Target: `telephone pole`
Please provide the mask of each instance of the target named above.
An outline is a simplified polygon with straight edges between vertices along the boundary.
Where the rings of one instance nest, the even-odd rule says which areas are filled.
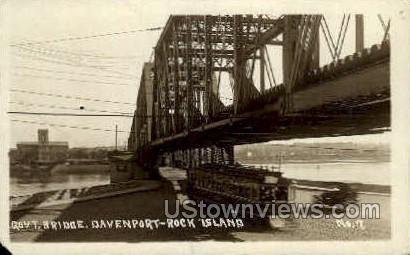
[[[117,145],[118,131],[118,127],[116,124],[115,129],[115,149],[117,152]]]

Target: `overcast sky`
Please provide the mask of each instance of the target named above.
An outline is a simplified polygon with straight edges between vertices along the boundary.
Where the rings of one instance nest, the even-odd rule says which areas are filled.
[[[75,97],[81,97],[122,102],[122,104],[81,100],[23,93],[14,91],[9,94],[8,110],[20,111],[87,113],[101,114],[110,112],[133,114],[140,76],[143,63],[148,61],[161,31],[147,31],[135,32],[135,30],[160,27],[164,25],[170,14],[205,14],[250,13],[253,9],[255,14],[263,12],[279,16],[282,5],[265,7],[252,5],[253,1],[239,6],[231,1],[219,1],[212,4],[208,1],[199,1],[194,4],[190,1],[172,1],[172,6],[168,1],[82,0],[73,1],[63,0],[22,0],[5,2],[7,16],[2,20],[5,25],[8,44],[17,44],[31,42],[44,42],[28,45],[22,45],[18,47],[9,47],[8,68],[9,89],[45,93]],[[37,129],[48,127],[33,122],[72,126],[89,127],[107,131],[72,129],[64,127],[48,126],[51,141],[69,141],[70,147],[85,146],[114,146],[114,129],[117,124],[120,131],[129,131],[131,119],[121,117],[105,118],[11,115],[9,118],[20,122],[11,122],[11,146],[14,147],[16,142],[37,140]],[[381,42],[383,31],[375,13],[365,13],[365,47]],[[354,17],[351,18],[342,56],[354,52]],[[325,14],[335,38],[343,15],[341,5],[339,11]],[[364,141],[387,142],[388,135],[363,136],[355,141]],[[276,75],[281,79],[281,55],[271,56]],[[327,46],[321,37],[321,64],[329,61]],[[66,40],[61,39],[112,33],[117,34],[86,39]],[[119,144],[125,144],[129,133],[119,133]],[[382,15],[387,23],[388,15]],[[82,105],[87,111],[79,110]],[[343,138],[341,140],[348,141],[353,139]]]

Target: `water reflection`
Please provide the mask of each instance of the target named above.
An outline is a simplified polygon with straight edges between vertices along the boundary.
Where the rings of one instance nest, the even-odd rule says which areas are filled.
[[[41,172],[33,170],[32,172],[15,172],[10,175],[10,195],[14,196],[30,194],[38,192],[74,188],[79,188],[97,185],[108,184],[110,181],[110,176],[106,166],[102,166],[98,171],[83,171],[76,169],[76,171],[57,171]]]

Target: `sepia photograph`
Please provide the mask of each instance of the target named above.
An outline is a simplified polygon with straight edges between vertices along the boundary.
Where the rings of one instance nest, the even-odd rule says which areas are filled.
[[[391,61],[392,51],[399,55],[397,25],[409,16],[404,8],[382,9],[386,2],[375,4],[373,9],[348,10],[332,5],[331,11],[312,9],[315,5],[294,11],[290,2],[269,3],[267,9],[248,2],[182,1],[102,1],[29,0],[23,1],[4,1],[1,21],[3,57],[0,70],[2,78],[1,100],[4,114],[2,180],[5,202],[4,223],[0,241],[8,254],[37,254],[33,247],[40,244],[51,254],[61,250],[61,254],[99,253],[104,254],[134,254],[139,248],[147,254],[264,254],[327,253],[336,245],[374,244],[372,251],[394,254],[409,252],[408,219],[398,227],[396,214],[409,211],[408,187],[408,147],[402,151],[406,158],[395,157],[395,149],[408,144],[408,134],[397,135],[401,129],[395,116],[408,114],[410,99],[402,101],[408,89],[396,85],[397,101],[393,95],[392,81],[408,85],[408,75],[397,81]],[[408,31],[403,36],[403,59],[408,57]],[[310,248],[305,250],[299,242],[307,242]],[[331,242],[322,246],[314,244],[325,241]],[[280,250],[265,248],[280,245]]]

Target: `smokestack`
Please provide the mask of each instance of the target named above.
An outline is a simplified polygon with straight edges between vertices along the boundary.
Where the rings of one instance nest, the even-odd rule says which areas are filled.
[[[48,135],[48,129],[39,129],[38,132],[38,143],[41,144],[48,144],[49,140]]]

